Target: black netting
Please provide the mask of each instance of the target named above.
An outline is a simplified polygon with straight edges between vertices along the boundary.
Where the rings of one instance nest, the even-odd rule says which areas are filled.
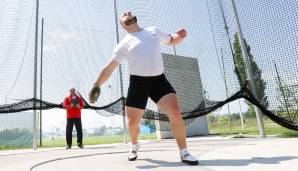
[[[264,0],[254,1],[235,1],[244,40],[241,41],[234,10],[230,0],[214,0],[198,1],[166,0],[162,1],[146,0],[131,1],[89,0],[68,1],[52,0],[45,0],[40,2],[40,19],[45,18],[43,45],[43,61],[40,60],[40,41],[38,49],[38,68],[43,62],[42,83],[42,89],[39,88],[40,78],[40,69],[38,69],[37,88],[37,98],[33,98],[34,53],[35,1],[31,0],[21,1],[6,1],[0,3],[0,101],[0,113],[10,115],[14,112],[33,110],[35,102],[36,109],[43,109],[62,108],[61,103],[66,95],[70,86],[75,86],[83,98],[87,100],[89,91],[96,78],[98,73],[109,59],[113,49],[117,42],[116,35],[123,39],[125,33],[119,24],[115,22],[114,2],[116,2],[117,17],[126,10],[132,10],[138,17],[139,24],[143,27],[155,25],[164,32],[171,33],[182,27],[188,31],[188,37],[180,44],[174,47],[168,46],[162,46],[161,51],[164,63],[166,76],[176,90],[180,100],[180,108],[186,124],[192,123],[198,118],[207,123],[205,115],[237,99],[242,98],[258,107],[264,115],[282,126],[290,129],[297,130],[298,116],[298,57],[297,43],[298,17],[297,13],[298,5],[296,1],[268,1]],[[122,110],[129,82],[128,64],[124,61],[121,66],[123,85],[120,81],[119,67],[102,87],[102,93],[97,103],[91,106],[86,100],[84,106],[106,117],[123,116]],[[149,100],[144,116],[145,120],[169,121],[167,117],[153,102]],[[155,129],[169,130],[168,126],[163,127],[159,126]],[[248,52],[244,53],[242,46],[246,47]],[[116,34],[116,23],[120,32]],[[246,80],[251,79],[249,87]],[[39,29],[39,42],[41,35]]]

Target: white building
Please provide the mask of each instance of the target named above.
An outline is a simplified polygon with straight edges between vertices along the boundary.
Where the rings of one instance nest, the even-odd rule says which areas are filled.
[[[197,107],[201,104],[202,105],[204,100],[203,91],[200,75],[199,69],[198,62],[196,58],[192,58],[167,54],[162,54],[165,70],[164,72],[167,78],[174,88],[179,98],[179,103],[181,112],[191,111]],[[209,135],[207,120],[206,116],[201,116],[203,117],[196,118],[192,120],[187,120],[186,131],[187,136],[205,135]],[[156,121],[157,135],[158,139],[167,138],[172,138],[172,135],[170,131],[170,126],[169,122]]]

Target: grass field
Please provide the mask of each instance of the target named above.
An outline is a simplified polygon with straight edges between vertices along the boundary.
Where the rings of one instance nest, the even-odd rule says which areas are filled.
[[[113,135],[109,136],[93,136],[83,137],[83,144],[86,145],[106,144],[117,143],[122,143],[123,141],[123,135]],[[59,138],[54,140],[50,139],[44,140],[43,143],[42,147],[62,147],[66,146],[66,142],[65,138]],[[139,139],[142,140],[152,140],[156,139],[156,135],[155,133],[153,134],[144,134],[139,136]],[[73,146],[75,146],[77,145],[76,138],[73,138]],[[129,142],[129,137],[128,140]]]
[[[259,135],[259,132],[256,119],[254,118],[250,118],[252,119],[246,119],[245,127],[243,130],[241,126],[240,120],[233,120],[232,122],[232,126],[231,128],[229,122],[217,122],[213,125],[209,124],[209,133],[224,136],[241,134],[254,135]],[[298,131],[295,131],[284,128],[278,125],[270,120],[266,118],[264,120],[265,134],[268,135],[276,135],[276,136],[285,138],[292,137],[298,137]]]
[[[208,123],[209,127],[209,135],[215,135],[226,136],[235,135],[235,137],[243,137],[253,135],[258,136],[259,134],[257,123],[255,118],[249,118],[245,120],[245,127],[246,128],[242,129],[239,119],[232,121],[232,128],[227,120],[223,121],[218,121],[212,124]],[[282,138],[298,137],[298,131],[293,131],[282,127],[276,124],[267,118],[264,119],[265,130],[265,134],[269,136],[271,135],[275,135]],[[86,145],[107,144],[116,143],[123,143],[123,135],[112,135],[110,136],[88,136],[83,138],[83,144]],[[55,139],[44,139],[42,147],[38,148],[59,147],[66,147],[66,141],[63,137]],[[139,140],[156,140],[156,133],[150,134],[140,135]],[[0,146],[0,150],[26,149],[30,149],[32,146],[24,147]],[[75,136],[73,139],[73,146],[77,146]],[[129,143],[129,137],[128,140]]]
[[[106,144],[117,143],[122,143],[123,141],[123,135],[113,135],[109,136],[91,136],[83,137],[83,144],[86,145]],[[39,146],[38,148],[60,147],[64,147],[66,146],[66,142],[65,138],[61,137],[62,138],[52,139],[43,139],[42,145],[41,147]],[[25,149],[29,149],[33,147],[29,146],[1,146],[0,144],[0,150],[6,150]],[[154,133],[150,134],[142,134],[139,136],[139,140],[155,140],[156,138],[156,134]],[[73,146],[77,146],[76,137],[73,137]],[[130,140],[128,136],[128,138],[128,143]]]

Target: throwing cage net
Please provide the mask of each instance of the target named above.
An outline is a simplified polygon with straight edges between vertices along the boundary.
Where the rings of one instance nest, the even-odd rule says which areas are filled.
[[[180,28],[185,28],[189,34],[182,43],[175,46],[162,46],[161,51],[165,67],[165,74],[176,90],[180,100],[180,106],[183,118],[187,125],[230,102],[243,98],[258,107],[262,113],[281,126],[294,130],[298,130],[298,56],[297,43],[298,17],[297,13],[298,5],[297,1],[236,1],[234,9],[231,0],[207,0],[198,1],[166,0],[162,1],[144,0],[133,1],[87,0],[70,1],[64,0],[44,0],[39,3],[39,19],[36,23],[36,1],[30,0],[21,1],[13,0],[5,0],[0,3],[0,102],[0,119],[2,123],[12,118],[8,125],[1,124],[1,135],[8,135],[7,131],[14,129],[32,132],[26,111],[60,108],[70,86],[74,86],[84,100],[84,108],[93,111],[102,116],[123,118],[124,114],[122,109],[125,99],[129,82],[128,66],[125,60],[121,65],[121,75],[118,68],[102,87],[102,92],[98,102],[92,105],[88,102],[88,93],[99,72],[110,58],[114,47],[117,43],[117,36],[121,39],[126,34],[117,20],[122,12],[129,10],[138,16],[138,22],[141,27],[154,26],[167,33],[171,33]],[[166,114],[159,110],[153,102],[149,101],[143,118],[146,123],[155,121],[168,122]],[[37,66],[34,61],[35,43],[35,25],[38,24]],[[36,74],[36,84],[37,97],[33,97],[34,89],[34,74]],[[170,127],[164,126],[157,126],[153,128],[168,131]],[[43,33],[41,29],[41,18],[44,18]],[[238,23],[236,14],[240,18]],[[242,33],[238,32],[241,27]]]

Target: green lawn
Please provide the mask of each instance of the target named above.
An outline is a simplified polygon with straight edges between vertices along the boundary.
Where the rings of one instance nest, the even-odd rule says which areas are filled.
[[[113,135],[109,136],[91,136],[83,137],[83,144],[86,145],[106,144],[117,143],[122,143],[123,141],[123,135]],[[53,140],[51,139],[43,139],[43,143],[41,147],[39,145],[39,148],[58,147],[64,147],[66,146],[66,142],[65,138],[58,138]],[[32,148],[31,145],[27,146],[4,146],[0,145],[0,151],[3,150],[7,150],[24,149],[28,149]],[[150,134],[143,134],[139,136],[139,140],[155,140],[156,138],[156,134],[154,133]],[[73,140],[73,146],[75,146],[77,145],[76,141],[76,137],[74,137]],[[127,137],[128,139],[128,141],[130,141],[129,137]]]
[[[83,137],[83,144],[86,145],[106,144],[117,143],[122,143],[123,141],[123,135],[113,135],[109,136],[93,136]],[[59,138],[57,139],[53,139],[55,140],[49,139],[43,140],[42,148],[43,147],[62,147],[66,146],[66,142],[65,138]],[[156,134],[154,133],[152,134],[148,134],[140,135],[139,138],[141,140],[152,140],[156,139]],[[73,138],[73,146],[77,146],[76,139],[77,138]],[[129,137],[128,140],[129,142]]]
[[[240,124],[240,120],[233,121],[232,124],[232,130],[230,127],[229,122],[217,122],[216,124],[210,125],[209,123],[209,133],[212,134],[217,134],[223,136],[238,134],[259,135],[259,132],[257,124],[256,119],[247,119],[245,125],[246,125],[245,129],[242,129]],[[295,131],[284,128],[280,126],[268,119],[264,119],[265,133],[267,135],[276,135],[279,137],[284,137],[282,138],[289,137],[298,137],[298,131]]]
[[[0,145],[0,151],[11,150],[15,150],[20,149],[18,150],[22,149],[26,149],[33,148],[28,146],[29,147],[18,147],[8,146],[4,146]]]
[[[241,129],[240,120],[232,120],[232,130],[230,127],[229,122],[225,121],[218,121],[212,124],[212,126],[209,122],[209,133],[212,135],[218,135],[225,136],[234,135],[238,135],[241,133],[244,137],[247,135],[259,135],[258,127],[257,124],[256,119],[251,118],[246,120],[245,126],[246,125],[245,129]],[[293,131],[282,127],[276,124],[267,118],[264,119],[265,131],[265,135],[276,135],[283,138],[294,137],[298,137],[298,131]],[[110,136],[89,136],[83,138],[83,144],[86,145],[104,144],[117,143],[123,143],[123,135],[112,135]],[[42,148],[53,147],[62,147],[66,146],[65,138],[59,138],[54,140],[50,139],[44,139],[43,142]],[[152,134],[140,135],[139,140],[156,140],[156,133]],[[0,150],[26,149],[30,149],[32,147],[30,146],[25,147],[3,146],[0,145]],[[73,138],[73,145],[76,146],[76,138]],[[129,142],[129,137],[128,140]]]

